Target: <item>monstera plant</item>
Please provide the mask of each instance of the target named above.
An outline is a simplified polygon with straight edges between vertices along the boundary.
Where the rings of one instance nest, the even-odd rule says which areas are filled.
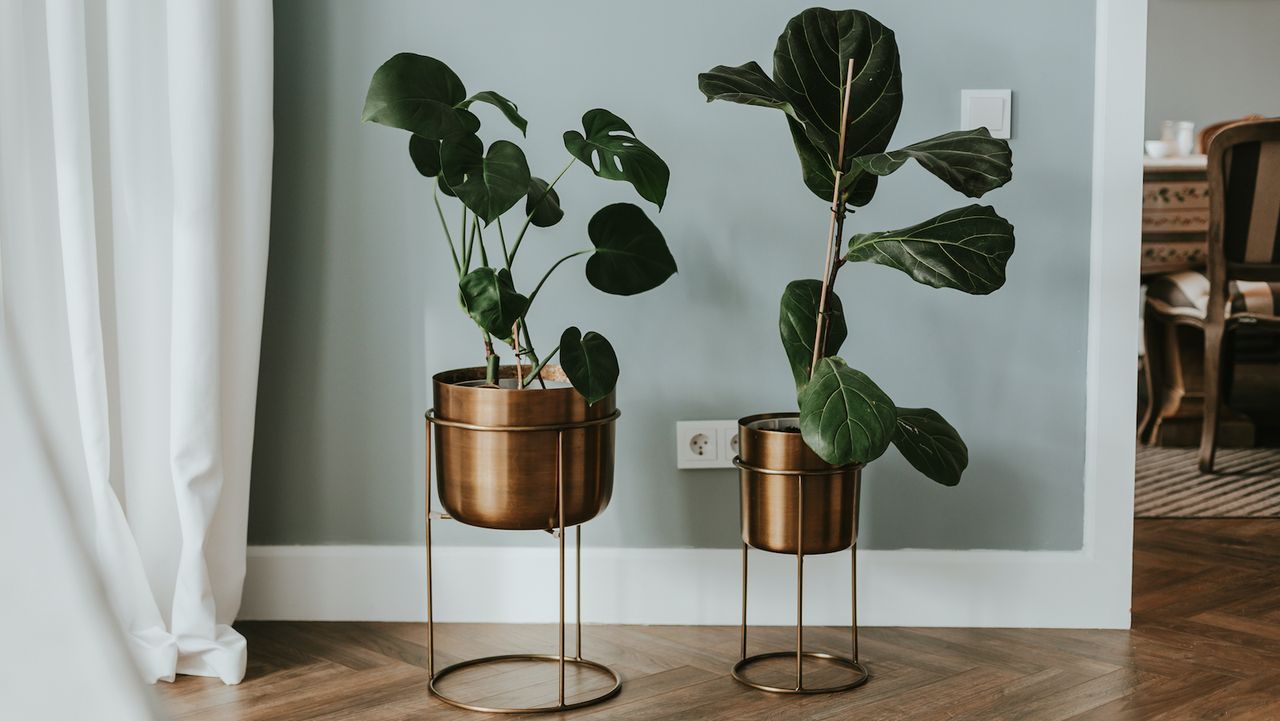
[[[584,165],[600,178],[629,182],[641,197],[661,209],[667,193],[669,170],[664,161],[636,136],[627,122],[605,109],[593,109],[582,115],[582,128],[562,134],[569,161],[550,182],[532,174],[525,155],[518,144],[501,138],[486,146],[480,137],[479,104],[490,105],[524,136],[528,126],[514,102],[490,89],[469,95],[459,77],[440,59],[402,52],[387,60],[372,76],[363,110],[363,120],[409,131],[409,156],[420,175],[436,180],[433,200],[457,277],[459,303],[480,330],[488,385],[496,384],[499,355],[494,339],[508,346],[517,360],[518,389],[542,382],[543,367],[558,353],[565,376],[590,403],[611,393],[619,375],[617,356],[605,336],[571,327],[564,330],[557,347],[541,357],[535,349],[527,315],[549,276],[565,262],[586,254],[586,280],[601,292],[629,296],[658,287],[678,269],[661,233],[640,207],[626,202],[607,205],[596,212],[586,227],[591,247],[569,253],[552,264],[526,294],[519,291],[513,269],[526,234],[533,228],[551,228],[565,218],[556,184],[576,164]],[[449,211],[455,223],[452,230],[440,195],[455,199],[462,209]],[[502,221],[514,209],[514,232],[509,238]],[[524,361],[532,367],[526,376],[523,372]]]
[[[1004,285],[1006,265],[1014,249],[1013,226],[987,205],[970,204],[901,229],[844,233],[846,217],[873,200],[880,177],[896,172],[911,160],[963,195],[975,199],[1011,180],[1012,153],[1006,141],[993,138],[985,128],[958,131],[888,150],[903,104],[901,68],[894,33],[864,11],[813,8],[793,17],[777,40],[770,75],[756,62],[716,67],[699,76],[699,87],[707,98],[775,109],[784,115],[799,159],[803,183],[831,207],[823,278],[792,281],[781,299],[780,334],[798,392],[799,428],[805,443],[824,461],[834,465],[865,464],[880,457],[892,443],[919,472],[944,485],[956,485],[967,463],[967,448],[955,429],[933,409],[899,407],[873,380],[837,355],[849,332],[842,304],[833,287],[842,268],[850,262],[872,262],[898,269],[921,284],[979,295],[990,293]]]

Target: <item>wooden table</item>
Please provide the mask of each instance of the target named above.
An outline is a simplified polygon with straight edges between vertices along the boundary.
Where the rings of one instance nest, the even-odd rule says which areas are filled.
[[[1205,154],[1187,157],[1158,159],[1146,158],[1144,163],[1141,273],[1145,275],[1204,267],[1209,217],[1209,204]]]

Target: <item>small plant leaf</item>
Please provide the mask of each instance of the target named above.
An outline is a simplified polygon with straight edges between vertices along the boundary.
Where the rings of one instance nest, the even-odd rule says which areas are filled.
[[[473,270],[463,277],[459,284],[460,298],[465,310],[481,329],[504,341],[510,341],[514,324],[528,309],[529,301],[527,297],[516,292],[510,273],[505,268],[496,270],[489,267],[481,267]]]
[[[889,152],[855,157],[853,163],[867,172],[879,176],[889,175],[913,157],[924,168],[941,179],[954,189],[972,198],[980,197],[987,192],[1005,185],[1012,178],[1012,153],[1007,141],[993,138],[985,127],[972,130],[954,131]]]
[[[431,178],[436,177],[441,172],[441,164],[440,153],[441,141],[427,138],[416,134],[410,134],[409,151],[411,159],[415,167],[422,176]]]
[[[813,376],[799,395],[801,433],[806,444],[824,461],[837,466],[855,463],[869,463],[883,454],[894,435],[896,413],[894,404],[882,390],[864,374],[850,367],[840,358],[832,356],[821,359]]]
[[[752,61],[736,67],[724,66],[716,66],[709,71],[698,75],[698,87],[708,101],[719,100],[743,104],[779,109],[795,118],[795,111],[773,79],[766,74],[757,62]]]
[[[399,53],[388,60],[376,70],[371,80],[362,114],[362,120],[409,131],[429,139],[437,139],[474,133],[479,127],[479,120],[464,108],[454,107],[466,97],[465,87],[456,74],[444,63],[434,58],[408,53]]]
[[[1004,285],[1006,265],[1014,250],[1014,228],[989,206],[970,205],[903,229],[855,235],[850,239],[846,260],[872,262],[899,269],[921,284],[958,289],[969,294],[989,294]]]
[[[545,180],[532,176],[526,197],[525,216],[531,216],[531,224],[538,227],[550,227],[558,223],[564,216],[558,193]]]
[[[667,165],[655,152],[637,138],[629,125],[619,117],[604,109],[592,109],[582,117],[584,132],[566,131],[563,136],[565,147],[574,157],[592,169],[597,176],[608,179],[626,181],[632,184],[641,197],[654,203],[661,209],[666,196],[670,173]]]
[[[926,408],[896,408],[896,429],[892,442],[913,467],[932,480],[943,485],[954,486],[958,484],[968,461],[967,448],[957,431],[936,411]]]
[[[473,102],[481,102],[489,104],[499,109],[502,113],[523,135],[527,135],[527,120],[520,115],[516,104],[495,91],[481,91],[461,102],[457,107],[463,109],[468,109]]]
[[[628,203],[617,203],[605,207],[598,211],[589,222],[588,231],[594,250],[585,267],[586,276],[591,285],[602,291],[617,295],[632,295],[656,288],[677,271],[677,266],[661,233],[638,206]]]
[[[516,204],[529,191],[531,179],[524,153],[519,147],[509,141],[499,140],[490,145],[487,154],[482,154],[483,145],[479,138],[473,135],[443,140],[441,147],[441,159],[443,176],[452,192],[487,225]]]
[[[783,347],[790,363],[797,391],[809,382],[814,340],[816,335],[822,282],[814,279],[795,280],[787,285],[780,303],[779,329]],[[847,328],[840,299],[832,289],[828,310],[827,338],[824,350],[826,355],[836,355],[847,336]]]
[[[615,351],[605,337],[593,331],[582,335],[578,327],[570,327],[562,333],[560,344],[560,364],[573,386],[591,405],[612,393],[619,376],[619,367]]]

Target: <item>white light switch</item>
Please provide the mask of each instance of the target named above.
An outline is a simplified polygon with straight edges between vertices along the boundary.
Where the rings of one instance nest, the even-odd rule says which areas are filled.
[[[971,129],[985,126],[994,138],[1011,138],[1011,90],[975,90],[967,89],[961,91],[961,129]]]

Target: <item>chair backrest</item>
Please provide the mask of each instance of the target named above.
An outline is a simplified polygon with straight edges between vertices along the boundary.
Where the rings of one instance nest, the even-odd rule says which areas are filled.
[[[1206,153],[1209,146],[1213,138],[1222,130],[1227,127],[1238,123],[1264,119],[1265,116],[1258,114],[1250,114],[1243,117],[1220,121],[1204,126],[1197,135],[1195,146],[1195,152],[1200,153]]]
[[[1211,200],[1208,257],[1209,275],[1214,295],[1225,294],[1225,282],[1232,279],[1275,282],[1280,280],[1280,117],[1232,124],[1215,135],[1209,146],[1207,170]]]

